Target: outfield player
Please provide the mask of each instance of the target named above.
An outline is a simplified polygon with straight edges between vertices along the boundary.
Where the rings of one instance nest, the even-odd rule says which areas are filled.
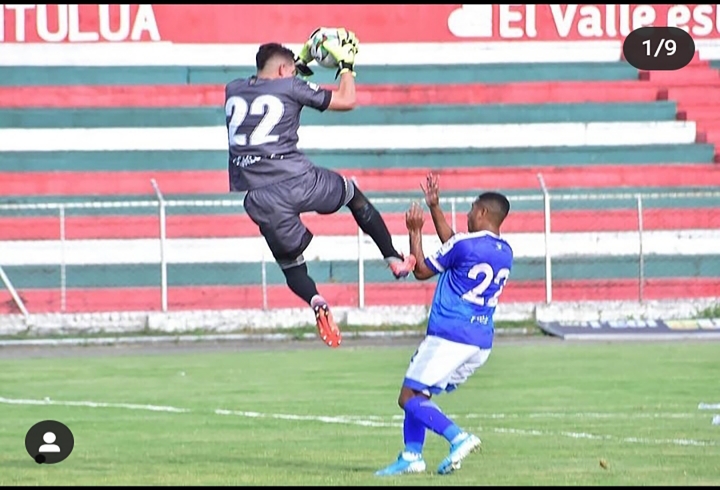
[[[292,51],[276,43],[260,45],[256,58],[257,75],[231,81],[225,88],[225,110],[229,141],[229,175],[231,192],[247,191],[244,201],[246,212],[257,225],[284,274],[288,287],[314,309],[320,337],[331,347],[337,347],[341,341],[341,334],[331,315],[327,302],[319,293],[315,283],[308,273],[303,254],[313,236],[300,219],[300,213],[313,212],[331,215],[346,205],[361,229],[373,239],[396,278],[406,277],[415,267],[415,258],[411,255],[405,257],[394,248],[390,234],[384,221],[376,209],[353,183],[337,173],[314,165],[297,147],[301,109],[306,106],[319,110],[348,111],[355,107],[354,57],[357,51],[357,40],[352,32],[338,28],[339,42],[326,41],[324,46],[339,62],[339,85],[337,90],[326,90],[296,77],[297,70],[311,74],[306,65],[312,59],[307,42],[297,58]]]
[[[425,195],[437,233],[443,244],[437,252],[425,258],[422,246],[423,211],[415,202],[405,216],[409,234],[411,252],[419,261],[413,273],[418,280],[425,280],[440,274],[431,306],[426,336],[411,359],[401,389],[398,402],[405,413],[403,434],[405,446],[397,461],[375,474],[382,475],[425,472],[426,466],[422,453],[427,428],[444,437],[450,444],[450,454],[439,464],[438,473],[447,474],[460,467],[461,461],[470,453],[479,448],[481,441],[477,436],[467,433],[445,415],[431,399],[432,395],[452,391],[467,380],[474,371],[484,365],[490,354],[494,337],[493,314],[512,267],[513,253],[509,244],[500,237],[500,227],[509,212],[509,201],[502,194],[491,192],[480,194],[473,204],[467,216],[468,233],[455,234],[447,223],[438,202],[438,178],[429,174]]]

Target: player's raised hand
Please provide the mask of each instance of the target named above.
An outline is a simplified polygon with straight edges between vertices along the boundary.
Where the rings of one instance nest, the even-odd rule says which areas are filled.
[[[343,28],[337,28],[337,39],[328,39],[323,42],[322,46],[334,57],[338,64],[338,70],[336,74],[336,78],[342,74],[348,72],[356,76],[354,68],[355,62],[355,56],[358,51],[358,41],[354,33]]]
[[[424,223],[424,214],[422,208],[419,203],[413,202],[410,207],[406,213],[406,227],[409,232],[417,232],[421,231]]]
[[[432,208],[439,205],[439,177],[431,172],[427,175],[425,188],[421,182],[420,186],[425,196],[425,201],[428,207]]]
[[[311,76],[315,73],[307,65],[314,59],[310,53],[311,42],[309,38],[304,44],[295,59],[295,66],[297,71],[301,76],[306,78]]]
[[[337,28],[337,35],[339,40],[342,45],[350,44],[353,48],[354,54],[358,54],[359,40],[353,31],[349,31],[344,28]]]
[[[295,67],[296,71],[302,78],[306,79],[310,77],[314,74],[314,71],[299,59],[295,59]]]
[[[310,51],[311,49],[311,43],[312,37],[310,37],[303,45],[297,57],[298,60],[307,65],[314,59]]]
[[[334,57],[338,64],[338,70],[336,74],[336,78],[340,75],[347,72],[351,73],[354,77],[356,74],[354,68],[355,50],[351,44],[340,45],[337,41],[329,41],[325,40],[322,45]]]

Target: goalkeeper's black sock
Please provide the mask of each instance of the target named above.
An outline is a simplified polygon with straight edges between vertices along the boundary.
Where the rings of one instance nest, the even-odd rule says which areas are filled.
[[[311,305],[311,301],[314,296],[319,295],[316,285],[313,279],[309,276],[307,266],[305,263],[285,269],[281,269],[285,276],[288,287],[298,296]]]
[[[370,236],[377,246],[385,259],[402,259],[402,255],[395,250],[392,242],[392,238],[386,225],[381,215],[356,186],[355,188],[354,195],[347,206],[350,209],[355,220],[363,232]]]

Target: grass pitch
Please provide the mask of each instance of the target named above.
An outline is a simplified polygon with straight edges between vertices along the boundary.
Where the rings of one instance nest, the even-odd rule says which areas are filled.
[[[151,354],[106,355],[114,348],[96,349],[81,356],[12,359],[0,348],[0,485],[561,485],[720,485],[720,427],[711,425],[712,411],[698,410],[698,403],[720,403],[720,343],[576,343],[498,340],[487,365],[456,392],[436,398],[440,406],[483,440],[483,452],[469,455],[460,471],[445,477],[433,473],[448,449],[444,440],[428,432],[426,450],[427,474],[379,478],[372,473],[395,459],[403,444],[396,396],[414,345],[330,349],[280,348],[265,350],[179,352],[177,346]],[[75,449],[68,459],[56,465],[37,465],[24,450],[24,436],[32,425],[48,418],[67,424],[75,435]],[[58,405],[32,405],[47,397]]]

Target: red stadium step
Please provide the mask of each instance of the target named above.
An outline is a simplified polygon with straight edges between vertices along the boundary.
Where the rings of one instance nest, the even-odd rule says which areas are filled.
[[[160,311],[161,293],[159,288],[114,288],[110,289],[70,289],[66,291],[66,313],[121,311]],[[169,311],[190,310],[247,309],[258,309],[262,307],[262,291],[260,286],[241,286],[237,287],[170,287],[168,293]],[[638,300],[638,282],[633,279],[595,281],[556,281],[553,285],[553,297],[555,301],[624,300]],[[409,281],[397,283],[367,284],[365,290],[366,306],[393,305],[430,305],[434,291],[434,284]],[[644,296],[645,300],[709,297],[720,297],[720,279],[689,279],[649,279],[644,286]],[[510,283],[505,289],[501,301],[505,303],[522,302],[543,302],[545,297],[545,281],[518,281]],[[60,312],[60,290],[23,290],[19,292],[29,311],[34,314]],[[334,306],[358,306],[358,288],[356,284],[320,284],[319,289],[325,298]],[[307,307],[301,300],[293,295],[285,285],[268,286],[267,299],[269,308]],[[0,314],[19,313],[8,292],[3,289],[0,293]],[[308,307],[308,324],[312,324],[313,318]]]
[[[657,90],[654,86],[633,81],[613,82],[534,82],[499,84],[409,85],[359,85],[357,91],[358,104],[364,105],[449,104],[475,104],[506,103],[511,104],[605,102],[636,102],[656,100]],[[55,108],[161,107],[178,107],[221,106],[224,99],[224,87],[220,85],[164,86],[56,86],[34,87],[0,87],[0,108],[27,108],[32,107]]]
[[[658,100],[666,100],[677,101],[682,104],[702,105],[713,101],[720,100],[720,81],[717,83],[707,83],[695,85],[690,85],[674,86],[664,89],[660,89],[658,95]]]
[[[699,65],[691,65],[679,71],[654,71],[650,72],[644,71],[639,72],[639,80],[646,81],[655,84],[671,84],[684,85],[703,84],[720,82],[720,72],[710,69],[709,66]]]
[[[571,167],[473,168],[438,170],[444,190],[451,191],[492,187],[507,189],[538,189],[537,173],[542,173],[548,187],[552,189],[573,188],[612,188],[620,186],[649,187],[670,187],[720,185],[720,169],[710,164],[660,165],[591,165]],[[164,194],[224,194],[227,189],[227,175],[225,170],[213,171],[181,171],[61,172],[0,172],[0,196],[109,195],[146,195],[152,197],[150,179],[156,179]],[[356,177],[361,189],[369,191],[417,191],[430,168],[410,169],[379,169],[365,170],[359,169],[339,170],[343,175]]]
[[[354,170],[341,171],[344,175],[355,176],[361,188],[374,191],[415,191],[424,180],[428,172],[432,170],[440,175],[442,188],[448,191],[474,189],[500,188],[509,190],[538,189],[538,174],[542,174],[547,187],[554,190],[568,188],[611,189],[619,187],[682,187],[712,185],[720,185],[720,168],[706,163],[696,164],[619,165],[587,165],[567,167],[464,168],[456,169],[409,169],[369,170],[361,172]]]
[[[713,121],[720,125],[720,104],[716,105],[701,105],[703,106],[678,104],[677,120],[703,121],[705,123]]]
[[[703,127],[702,123],[698,121],[698,131],[696,141],[700,143],[707,143],[714,144],[716,148],[716,152],[715,159],[716,163],[720,162],[717,157],[720,157],[720,128],[715,123],[710,127]]]
[[[704,119],[697,122],[697,126],[698,132],[704,131],[709,132],[716,132],[720,131],[720,114],[712,119]]]
[[[715,154],[713,159],[716,163],[720,163],[720,116],[710,108],[720,104],[720,71],[713,69],[709,64],[705,66],[695,66],[691,65],[681,70],[670,72],[648,72],[640,73],[640,78],[648,79],[644,83],[655,85],[659,88],[658,98],[672,100],[678,103],[677,119],[696,121],[697,125],[696,142],[715,144]],[[688,107],[696,108],[689,111]],[[695,56],[699,56],[696,51]]]
[[[656,100],[655,89],[635,82],[533,82],[523,83],[495,84],[470,86],[466,85],[450,85],[434,86],[430,85],[380,86],[368,87],[358,92],[358,102],[365,105],[414,104],[508,104],[607,102],[636,102]]]
[[[79,172],[75,171],[65,172],[22,172],[0,173],[0,196],[27,196],[60,195],[66,196],[85,195],[146,195],[153,198],[150,180],[155,179],[164,194],[222,193],[227,191],[227,171],[200,171],[184,170],[180,172],[170,171],[129,171],[107,172]]]
[[[65,219],[65,239],[134,239],[159,237],[159,221],[157,216],[111,216],[71,217]],[[214,215],[196,215],[168,216],[167,229],[167,238],[231,238],[260,236],[257,226],[245,214],[224,216]],[[554,233],[571,232],[632,231],[638,230],[638,213],[629,207],[624,210],[595,210],[553,211],[551,215],[551,228]],[[644,230],[720,229],[720,208],[666,209],[646,208],[643,213]],[[0,240],[58,240],[60,236],[60,222],[58,217],[0,218]],[[348,212],[329,215],[303,214],[303,222],[318,236],[353,236],[358,230],[356,223]],[[502,228],[505,233],[527,233],[544,231],[544,216],[542,211],[519,211],[510,214]],[[378,206],[391,233],[403,236],[406,232],[404,214],[399,212],[382,212],[382,206]],[[469,206],[464,204],[456,210],[457,229],[465,230],[465,214]],[[447,221],[451,223],[451,215],[446,212]]]
[[[702,118],[695,119],[696,123],[696,142],[711,144],[715,146],[714,163],[720,163],[720,113],[710,117],[712,119]],[[718,97],[720,97],[720,91],[718,91]]]
[[[0,87],[0,108],[28,108],[32,107],[51,108],[100,108],[123,107],[189,107],[222,106],[224,99],[224,86],[220,85],[141,85],[139,86],[48,86],[26,87]]]

